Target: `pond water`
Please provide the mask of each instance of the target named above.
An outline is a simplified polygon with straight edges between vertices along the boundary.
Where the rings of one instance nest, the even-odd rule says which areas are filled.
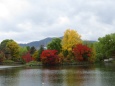
[[[77,66],[70,66],[52,67],[4,67],[0,67],[0,86],[115,86],[115,65],[109,64],[104,65],[100,64],[102,65],[95,65]]]

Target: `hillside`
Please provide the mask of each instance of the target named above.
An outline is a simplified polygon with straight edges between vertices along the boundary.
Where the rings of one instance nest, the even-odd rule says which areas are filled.
[[[52,37],[48,37],[48,38],[43,39],[39,41],[35,41],[25,44],[18,44],[23,47],[25,46],[29,46],[32,47],[33,45],[36,49],[40,49],[38,48],[42,45],[44,45],[44,47],[46,47],[48,43],[52,41],[53,38],[56,38],[54,37],[50,38]],[[84,43],[93,43],[97,41],[95,41],[84,41]],[[58,37],[61,39],[62,39],[62,37]]]
[[[52,37],[47,37],[49,38],[46,38],[42,40],[38,41],[34,41],[26,44],[18,44],[23,47],[25,46],[29,46],[32,47],[33,45],[36,49],[40,49],[38,48],[42,45],[44,45],[44,47],[46,47],[48,43],[52,41],[53,38],[56,38],[54,37],[50,38]],[[61,37],[60,37],[61,39],[63,38]]]
[[[47,46],[48,43],[51,42],[52,38],[46,38],[44,39],[39,41],[35,41],[25,44],[20,44],[18,45],[25,47],[23,46],[28,46],[32,47],[33,45],[36,49],[40,49],[38,48],[42,45]]]

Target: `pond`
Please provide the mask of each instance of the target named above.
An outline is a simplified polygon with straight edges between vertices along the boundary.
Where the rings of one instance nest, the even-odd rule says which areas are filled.
[[[19,66],[17,67],[13,66],[15,67],[0,66],[0,86],[115,86],[115,65],[109,64],[102,64],[93,66],[95,65],[78,66],[69,66],[51,67],[21,67]]]

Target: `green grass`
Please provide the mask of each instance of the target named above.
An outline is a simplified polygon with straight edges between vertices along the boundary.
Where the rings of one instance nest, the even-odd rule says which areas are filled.
[[[112,63],[115,64],[115,60],[113,60]]]
[[[30,61],[32,62],[26,63],[26,66],[41,66],[43,64],[40,62],[34,61]]]
[[[5,60],[1,63],[6,64],[14,64],[14,61],[10,60]]]

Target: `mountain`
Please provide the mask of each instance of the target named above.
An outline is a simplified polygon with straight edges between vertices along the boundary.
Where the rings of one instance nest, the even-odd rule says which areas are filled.
[[[57,38],[55,37],[50,37],[46,38],[42,40],[38,41],[34,41],[26,44],[18,44],[23,47],[28,46],[32,47],[33,46],[37,49],[39,49],[41,45],[45,45],[43,46],[46,47],[48,43],[52,41],[53,38]],[[86,43],[93,43],[97,41],[94,41],[84,40],[83,42]],[[61,39],[64,37],[59,37]]]
[[[33,46],[37,49],[39,49],[41,45],[45,45],[43,46],[46,47],[48,43],[52,41],[53,38],[56,38],[54,37],[50,38],[52,37],[47,37],[49,38],[46,38],[42,40],[38,41],[34,41],[26,44],[18,44],[23,47],[25,46],[29,46],[32,47]],[[61,36],[60,38],[62,38]]]
[[[89,40],[83,40],[83,44],[93,43],[97,41]]]

